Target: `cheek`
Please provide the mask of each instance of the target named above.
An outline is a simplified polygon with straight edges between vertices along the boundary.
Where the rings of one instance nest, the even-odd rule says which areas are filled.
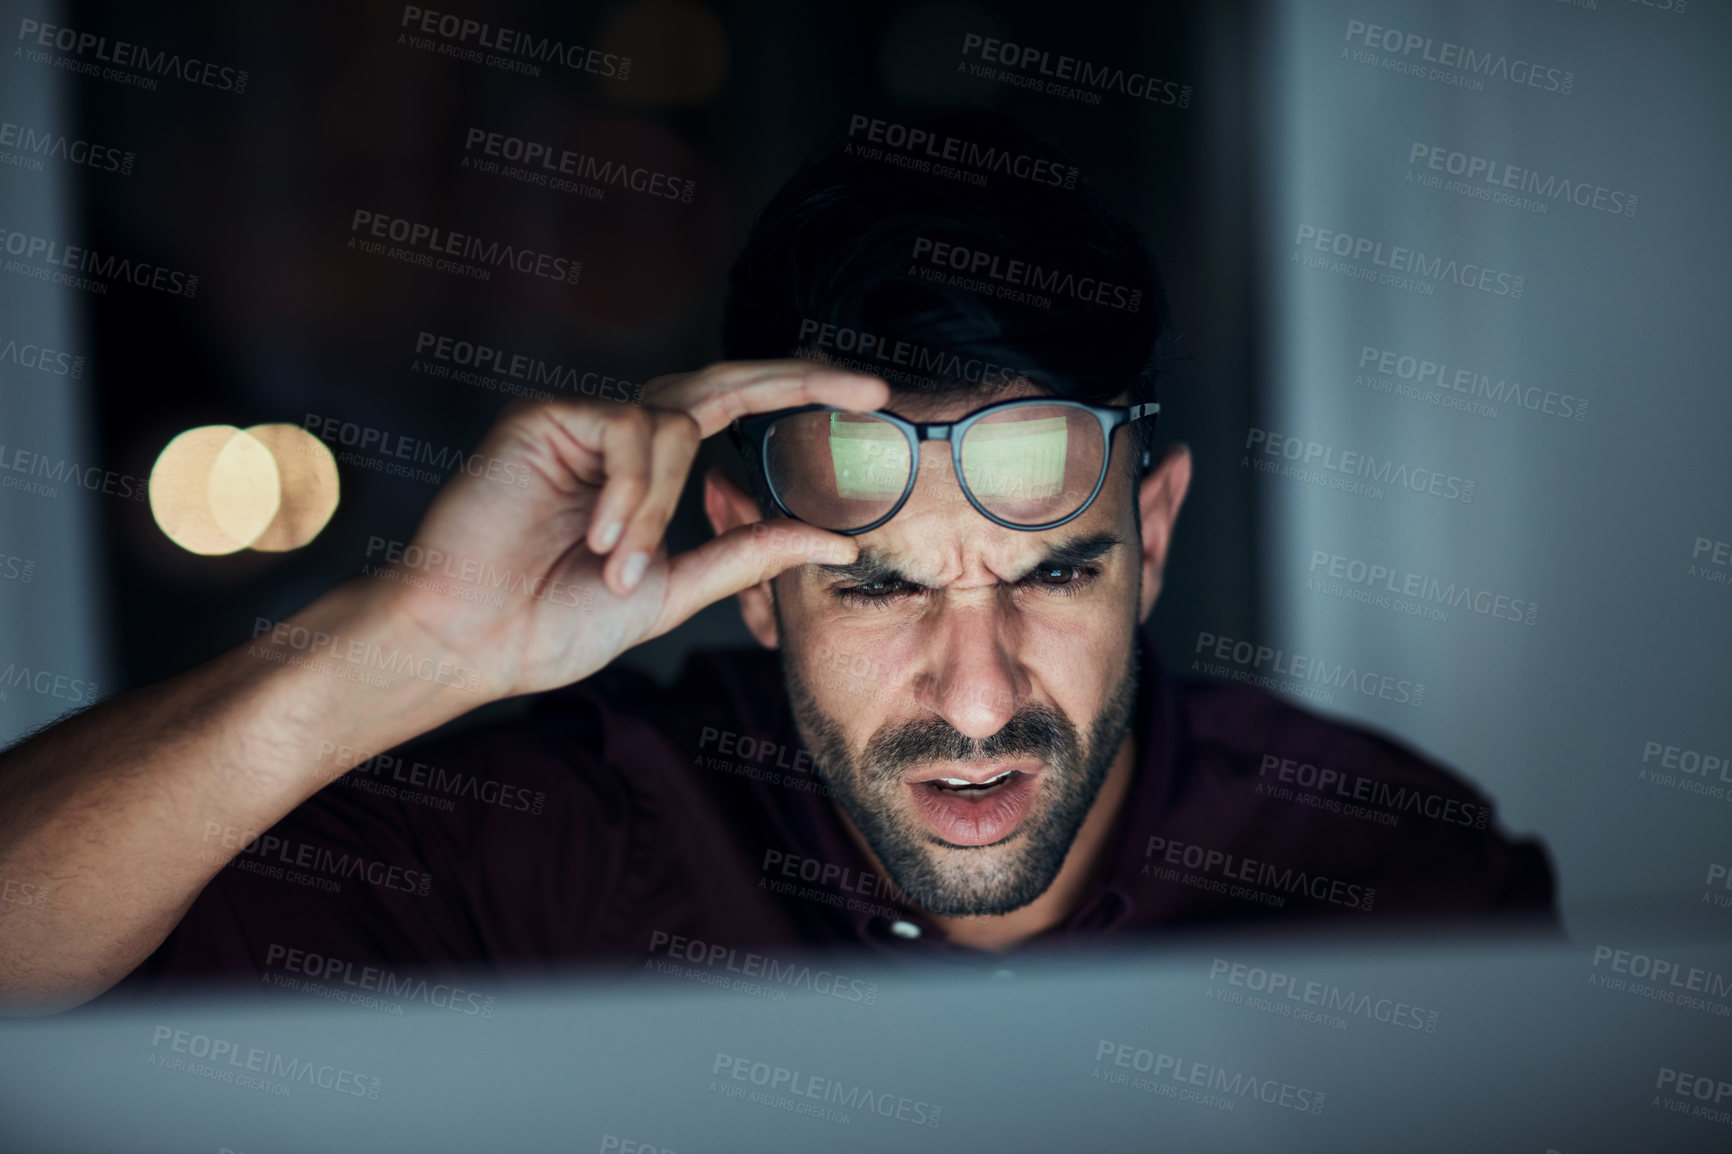
[[[1135,609],[1116,597],[1100,599],[1067,612],[1024,612],[1019,659],[1037,687],[1037,696],[1044,696],[1057,703],[1080,729],[1093,719],[1126,666],[1137,639]]]
[[[870,731],[878,718],[897,713],[906,693],[907,672],[917,664],[918,647],[913,628],[890,631],[830,627],[819,630],[805,650],[807,666],[813,676],[826,687],[822,696],[831,712],[851,731]]]
[[[890,630],[875,622],[868,628],[855,617],[817,613],[808,604],[798,613],[784,613],[784,649],[824,713],[841,726],[852,748],[858,748],[883,717],[891,713],[902,689],[900,671],[909,668],[913,651],[910,629]]]

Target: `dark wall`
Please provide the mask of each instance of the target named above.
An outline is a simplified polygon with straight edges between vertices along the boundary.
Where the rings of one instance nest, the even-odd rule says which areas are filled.
[[[803,156],[840,133],[855,112],[893,119],[945,107],[996,106],[1063,147],[1151,239],[1167,279],[1180,337],[1164,392],[1163,434],[1201,446],[1230,441],[1252,406],[1258,317],[1245,266],[1250,248],[1246,17],[1237,5],[980,4],[491,5],[481,18],[634,57],[629,83],[553,69],[533,79],[399,45],[400,5],[253,4],[207,9],[82,2],[66,19],[249,70],[243,96],[175,84],[147,94],[116,84],[75,84],[79,130],[135,152],[133,174],[81,173],[82,234],[200,275],[195,299],[134,292],[92,298],[90,319],[103,458],[141,476],[174,433],[204,423],[303,422],[310,413],[454,448],[471,449],[508,397],[413,370],[420,332],[484,343],[634,383],[716,359],[721,280],[754,213]],[[343,464],[341,508],[313,545],[288,555],[189,556],[163,538],[143,505],[106,502],[107,574],[124,688],[168,676],[243,640],[256,617],[282,618],[367,562],[370,539],[409,539],[436,486]],[[1252,487],[1235,462],[1203,453],[1154,630],[1173,653],[1203,620],[1211,630],[1254,632]],[[1205,93],[1184,108],[1111,96],[1092,106],[960,74],[962,37],[968,30],[1142,66]],[[580,258],[585,266],[576,286],[505,273],[486,284],[361,253],[347,246],[358,208]],[[466,132],[475,127],[574,148],[697,183],[689,205],[613,188],[599,201],[464,168]],[[750,642],[730,603],[627,657],[664,674],[692,644]],[[676,552],[706,537],[694,481],[671,535]],[[730,451],[712,442],[693,477]]]

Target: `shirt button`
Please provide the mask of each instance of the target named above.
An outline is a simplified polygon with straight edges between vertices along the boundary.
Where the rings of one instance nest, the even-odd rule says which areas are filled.
[[[891,922],[890,929],[897,936],[909,940],[918,939],[921,935],[921,929],[914,923],[901,919]]]

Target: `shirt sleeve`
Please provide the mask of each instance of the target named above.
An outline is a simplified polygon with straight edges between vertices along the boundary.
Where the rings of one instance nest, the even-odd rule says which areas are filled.
[[[567,953],[590,933],[619,884],[635,831],[636,807],[621,775],[602,758],[602,721],[594,707],[563,712],[556,723],[525,721],[480,727],[452,738],[414,744],[365,762],[311,798],[263,835],[245,844],[213,836],[213,850],[232,855],[157,950],[116,989],[131,990],[164,982],[272,981],[275,974],[305,971],[311,958],[321,967],[493,968],[544,961]]]

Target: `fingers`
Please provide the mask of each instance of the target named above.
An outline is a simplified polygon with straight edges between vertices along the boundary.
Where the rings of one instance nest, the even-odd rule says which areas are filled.
[[[807,404],[828,404],[852,410],[880,409],[889,399],[889,387],[882,379],[796,359],[723,362],[697,372],[658,378],[645,389],[645,406],[585,401],[557,401],[512,406],[496,430],[502,446],[512,443],[533,462],[539,457],[548,467],[540,471],[562,488],[573,482],[600,488],[583,539],[589,550],[604,558],[603,581],[617,595],[626,596],[637,586],[661,542],[675,510],[700,442],[741,416]],[[791,555],[765,572],[766,577],[810,558],[810,550],[827,548],[821,541],[806,540],[807,557]],[[854,546],[844,538],[809,530],[830,542],[826,556],[836,552],[838,539],[852,558]],[[753,582],[747,581],[713,596],[712,601]]]
[[[613,556],[604,568],[604,578],[626,593],[637,586],[663,537],[676,508],[701,439],[696,421],[683,412],[664,411],[654,413],[654,429],[649,439],[648,490],[628,519]]]
[[[789,360],[724,362],[697,372],[652,382],[645,398],[660,407],[681,409],[693,415],[704,438],[714,434],[741,416],[808,404],[828,404],[852,410],[870,410],[880,408],[889,401],[889,387],[881,378],[834,368],[807,361]]]
[[[687,414],[677,411],[632,409],[617,413],[601,427],[601,446],[605,479],[586,536],[586,544],[598,555],[612,554],[604,565],[602,578],[617,595],[626,595],[638,584],[663,536],[676,507],[701,439],[696,422]]]
[[[628,517],[641,501],[648,487],[649,446],[653,429],[653,418],[642,409],[622,409],[593,425],[601,457],[601,489],[586,535],[586,543],[594,553],[606,555],[622,537]]]
[[[853,539],[784,518],[739,526],[693,550],[678,555],[671,560],[661,617],[656,624],[657,633],[673,628],[707,606],[801,564],[849,564],[858,557],[858,545]]]

